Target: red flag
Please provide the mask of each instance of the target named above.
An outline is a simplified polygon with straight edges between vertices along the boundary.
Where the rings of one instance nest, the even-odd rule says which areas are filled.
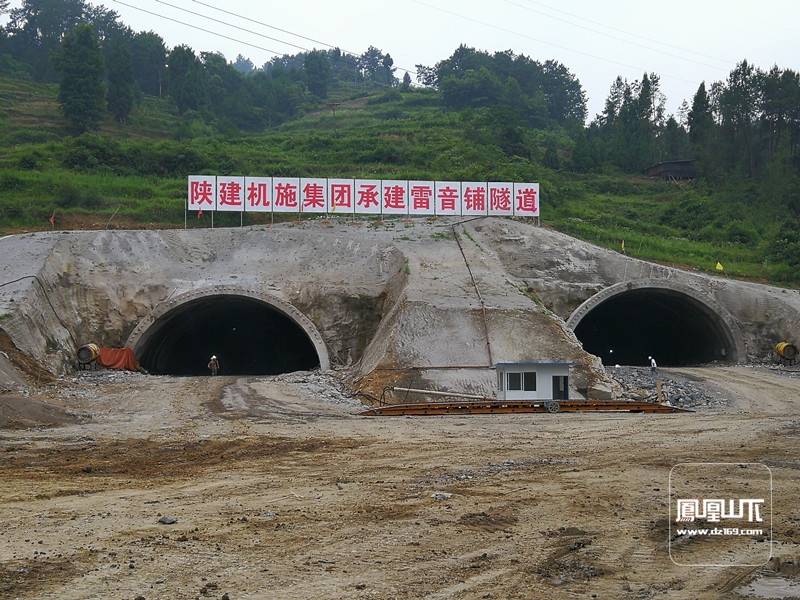
[[[51,222],[51,225],[54,225],[55,211],[55,209],[49,219],[50,224]]]
[[[201,218],[202,213],[202,209],[200,208],[197,213],[197,218]]]

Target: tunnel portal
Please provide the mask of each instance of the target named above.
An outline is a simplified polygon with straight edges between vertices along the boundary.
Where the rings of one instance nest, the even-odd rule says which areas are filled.
[[[206,296],[181,303],[156,319],[149,327],[136,346],[136,353],[141,365],[151,373],[174,375],[209,375],[207,366],[211,355],[217,356],[220,364],[220,375],[271,375],[320,367],[320,359],[317,350],[304,329],[288,315],[265,302],[248,296],[223,294]]]
[[[586,351],[601,358],[605,365],[649,365],[649,356],[654,356],[660,366],[692,366],[716,361],[735,362],[740,352],[734,336],[725,320],[706,303],[691,295],[666,287],[644,287],[608,294],[590,306],[583,305],[583,314],[572,328]]]

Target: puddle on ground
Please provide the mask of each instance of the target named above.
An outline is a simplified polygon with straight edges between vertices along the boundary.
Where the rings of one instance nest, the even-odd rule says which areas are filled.
[[[776,599],[789,600],[796,599],[800,600],[800,564],[795,560],[790,559],[782,561],[774,557],[769,563],[768,568],[763,571],[749,584],[739,587],[735,591],[742,596],[753,598]]]

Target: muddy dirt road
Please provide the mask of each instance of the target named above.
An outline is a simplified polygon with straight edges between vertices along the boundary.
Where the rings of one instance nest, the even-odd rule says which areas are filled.
[[[296,374],[274,378],[175,378],[88,371],[31,392],[29,398],[3,397],[0,436],[0,598],[116,599],[391,598],[739,598],[742,587],[764,570],[757,567],[698,568],[674,565],[669,552],[668,478],[673,465],[689,461],[768,464],[773,477],[773,568],[800,559],[800,377],[762,368],[730,367],[681,370],[682,375],[718,388],[727,405],[684,414],[579,413],[426,417],[358,417],[359,404],[336,393],[324,375]]]

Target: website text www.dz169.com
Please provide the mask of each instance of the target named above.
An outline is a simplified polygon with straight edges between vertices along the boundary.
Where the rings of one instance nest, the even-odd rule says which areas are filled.
[[[714,527],[716,528],[704,529],[690,529],[686,528],[676,530],[676,534],[680,536],[719,536],[723,535],[736,536],[763,535],[763,530],[759,529],[720,528]]]

